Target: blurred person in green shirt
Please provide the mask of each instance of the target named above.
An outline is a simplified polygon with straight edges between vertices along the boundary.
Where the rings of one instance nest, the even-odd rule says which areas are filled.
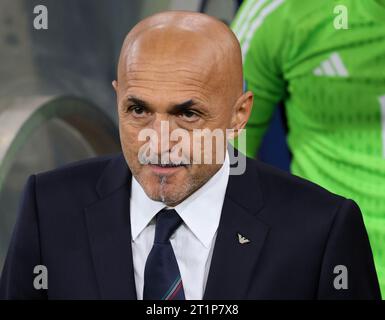
[[[355,200],[361,208],[371,244],[383,297],[385,292],[385,0],[326,0],[318,1],[296,0],[245,0],[231,25],[242,47],[245,86],[254,93],[253,111],[246,129],[247,154],[254,158],[278,102],[284,102],[288,128],[287,142],[292,155],[291,172],[314,182],[335,193]]]

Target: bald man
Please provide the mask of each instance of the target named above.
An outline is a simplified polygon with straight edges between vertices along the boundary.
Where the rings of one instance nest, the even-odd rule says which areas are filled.
[[[27,181],[18,218],[0,283],[0,297],[10,299],[133,299],[160,300],[209,299],[378,299],[380,295],[371,251],[359,208],[353,201],[334,195],[311,183],[247,158],[243,174],[232,174],[227,143],[228,139],[236,137],[248,120],[253,100],[251,92],[242,92],[242,63],[239,45],[233,33],[222,23],[211,17],[191,12],[165,12],[147,18],[134,27],[125,39],[119,61],[117,79],[113,84],[117,97],[122,154],[91,159],[32,176]],[[215,140],[215,144],[200,143],[203,139]]]

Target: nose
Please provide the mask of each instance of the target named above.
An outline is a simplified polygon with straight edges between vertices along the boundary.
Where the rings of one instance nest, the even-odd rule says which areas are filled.
[[[152,142],[157,144],[157,148],[156,148],[158,157],[159,156],[161,156],[170,152],[170,122],[168,116],[163,114],[157,114],[155,118],[153,123],[153,127],[156,137],[156,141]]]

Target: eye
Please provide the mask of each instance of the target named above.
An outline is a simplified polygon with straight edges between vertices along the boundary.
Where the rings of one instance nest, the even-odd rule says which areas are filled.
[[[183,120],[191,122],[195,121],[199,119],[199,115],[195,112],[192,110],[183,110],[185,111],[181,112],[180,116]]]
[[[127,107],[126,110],[127,113],[131,113],[134,117],[143,117],[147,115],[147,112],[145,108],[141,106],[137,105],[134,105]]]

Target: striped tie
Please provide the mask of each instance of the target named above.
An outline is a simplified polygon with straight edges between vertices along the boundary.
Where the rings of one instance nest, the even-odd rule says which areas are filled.
[[[169,239],[174,232],[181,224],[182,220],[178,214],[174,209],[163,209],[157,214],[156,221],[156,226],[154,242],[152,249],[147,259],[144,274],[144,281],[143,300],[185,300],[182,280],[175,255]]]

